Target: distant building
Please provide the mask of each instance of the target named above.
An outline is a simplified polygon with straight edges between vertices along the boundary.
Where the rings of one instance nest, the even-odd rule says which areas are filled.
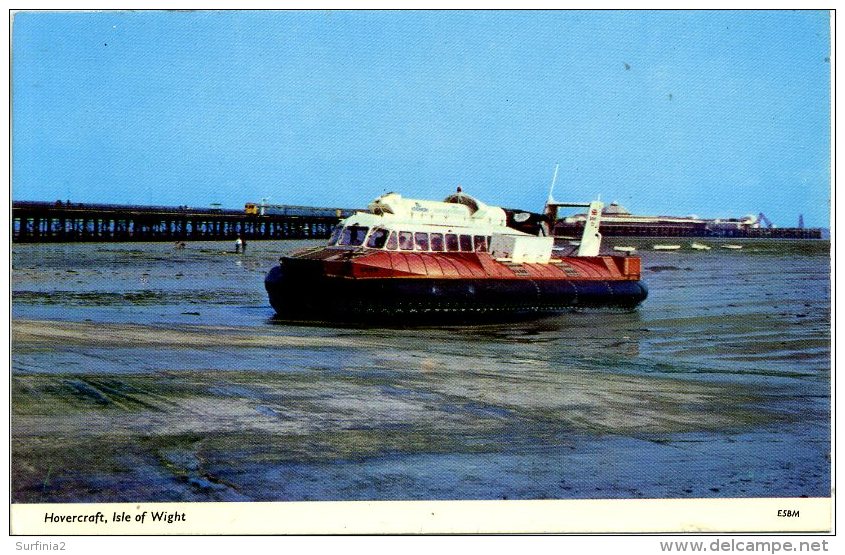
[[[696,216],[652,216],[631,214],[624,206],[614,202],[603,208],[600,229],[603,236],[697,237],[776,237],[799,238],[820,238],[820,230],[799,230],[795,228],[763,228],[760,219],[753,215],[735,218],[707,219]],[[577,214],[557,220],[554,226],[554,235],[573,237],[580,237],[587,214]]]

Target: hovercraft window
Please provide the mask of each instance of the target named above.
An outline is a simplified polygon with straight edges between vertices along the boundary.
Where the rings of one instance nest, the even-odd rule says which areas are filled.
[[[377,249],[382,249],[387,241],[388,235],[388,230],[381,228],[375,228],[370,235],[366,245],[367,247]]]
[[[457,235],[453,234],[446,234],[446,247],[447,251],[452,252],[460,251],[459,247],[459,243]]]
[[[413,250],[413,233],[405,231],[399,231],[399,246],[401,250]]]
[[[329,237],[328,246],[332,246],[336,245],[340,237],[343,230],[343,226],[338,225],[333,228],[330,238]]]
[[[386,248],[393,251],[397,250],[398,246],[398,242],[397,235],[395,231],[391,231],[388,239],[386,244]]]
[[[415,250],[420,251],[428,251],[429,245],[429,238],[428,233],[421,232],[417,232],[415,235]]]
[[[358,246],[362,245],[369,229],[368,227],[354,225],[345,227],[339,241],[338,245]]]
[[[460,235],[460,250],[469,252],[473,251],[472,242],[472,237],[469,235]]]
[[[474,246],[476,252],[487,252],[487,241],[485,236],[474,236]]]
[[[430,233],[430,250],[437,252],[442,252],[444,249],[444,243],[443,234],[439,233]]]

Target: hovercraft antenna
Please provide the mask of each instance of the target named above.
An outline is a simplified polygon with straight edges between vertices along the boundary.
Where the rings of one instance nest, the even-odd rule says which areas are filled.
[[[547,200],[547,204],[554,204],[555,202],[553,198],[553,191],[555,186],[559,168],[559,164],[556,164],[553,177],[550,188]]]
[[[556,202],[553,197],[553,192],[557,179],[559,164],[556,164],[552,181],[546,203],[544,209],[544,213],[547,218],[549,227],[549,235],[551,235],[554,225],[557,220],[558,207]]]

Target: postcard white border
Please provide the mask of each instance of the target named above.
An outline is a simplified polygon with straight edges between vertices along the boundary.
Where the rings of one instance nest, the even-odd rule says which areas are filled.
[[[16,535],[135,535],[208,534],[261,535],[294,534],[440,534],[655,533],[687,532],[756,533],[778,532],[797,533],[827,532],[831,530],[831,498],[751,499],[651,499],[645,500],[427,501],[232,503],[15,504],[11,506],[11,532]],[[56,522],[57,515],[85,517],[88,522]],[[154,514],[171,516],[172,522],[152,519]],[[128,521],[114,522],[114,513],[128,516]]]

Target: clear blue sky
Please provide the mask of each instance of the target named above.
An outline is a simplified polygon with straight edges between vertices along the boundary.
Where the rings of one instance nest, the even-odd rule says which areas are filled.
[[[616,199],[636,213],[721,217],[763,212],[779,226],[795,226],[800,212],[809,226],[829,226],[830,178],[830,36],[828,12],[564,11],[394,12],[342,11],[113,12],[91,13],[23,12],[13,20],[13,199],[207,206],[215,201],[232,208],[269,196],[274,203],[361,207],[381,193],[394,190],[410,197],[442,198],[457,186],[491,204],[541,210],[556,162],[561,168],[555,194],[560,200]]]

